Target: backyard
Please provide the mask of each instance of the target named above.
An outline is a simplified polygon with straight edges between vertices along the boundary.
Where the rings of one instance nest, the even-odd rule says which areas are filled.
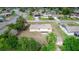
[[[38,32],[31,32],[28,30],[30,29],[26,30],[20,33],[19,37],[28,37],[35,38],[33,39],[42,44],[47,44],[46,37],[47,36],[43,34]],[[53,22],[49,22],[51,23],[47,23],[52,25],[52,31],[55,35],[56,33],[57,39],[56,45],[57,44],[59,46],[61,46],[65,37],[68,36],[60,29],[59,24]],[[41,23],[44,24],[48,24],[45,22]],[[30,24],[34,24],[36,23],[32,23]],[[41,24],[40,22],[39,24]]]
[[[43,34],[38,32],[30,32],[29,29],[26,30],[20,33],[19,37],[31,37],[32,38],[41,44],[47,44],[47,42],[45,38],[46,38],[46,35]]]

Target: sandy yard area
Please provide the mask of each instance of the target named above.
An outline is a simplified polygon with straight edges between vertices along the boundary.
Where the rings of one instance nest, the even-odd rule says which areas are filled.
[[[46,35],[42,34],[38,32],[31,32],[28,30],[26,30],[22,32],[19,34],[19,37],[30,37],[37,41],[38,42],[43,45],[43,44],[47,44],[47,42],[45,38],[46,38]]]

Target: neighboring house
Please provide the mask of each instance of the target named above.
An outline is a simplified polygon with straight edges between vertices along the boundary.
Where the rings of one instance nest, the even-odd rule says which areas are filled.
[[[66,26],[67,31],[70,33],[79,32],[79,26]]]
[[[66,24],[67,25],[62,24],[64,25],[60,25],[60,28],[68,35],[73,35],[77,32],[79,32],[79,26],[70,26]]]
[[[41,17],[46,18],[48,18],[48,14],[44,13]]]
[[[33,16],[35,20],[40,20],[38,19],[42,16],[41,15],[39,12],[35,11],[34,13],[33,11]]]
[[[39,21],[39,19],[41,15],[39,14],[37,15],[34,16],[34,17],[36,21]]]
[[[72,19],[74,17],[79,18],[79,10],[75,10],[71,15]]]
[[[31,33],[32,32],[47,32],[45,33],[49,32],[52,32],[52,28],[51,24],[31,24],[29,29]]]
[[[0,16],[10,16],[12,14],[10,13],[1,13]]]

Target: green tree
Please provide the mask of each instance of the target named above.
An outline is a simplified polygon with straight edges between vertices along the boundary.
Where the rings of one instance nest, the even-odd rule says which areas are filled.
[[[18,38],[17,36],[10,34],[6,32],[5,34],[0,35],[0,50],[3,51],[15,51],[13,50],[22,51],[39,51],[42,45],[34,40],[34,39],[26,37],[22,37]]]
[[[12,11],[12,15],[15,16],[16,15],[15,11]]]
[[[41,46],[40,44],[33,39],[31,38],[30,38],[23,37],[19,39],[18,44],[17,50],[28,51],[36,51],[40,50]]]
[[[16,25],[14,24],[9,24],[8,27],[8,29],[16,29]]]
[[[25,22],[24,24],[25,20],[24,18],[20,16],[16,22],[16,24],[15,25],[17,30],[23,30],[25,27]]]
[[[47,39],[48,43],[52,43],[51,42],[55,43],[56,41],[56,35],[53,33],[49,33],[47,37]]]
[[[49,33],[47,37],[46,36],[48,44],[41,47],[41,50],[44,51],[54,51],[56,48],[56,35],[53,33]]]
[[[55,51],[56,47],[54,43],[50,43],[50,44],[45,45],[41,47],[41,51]]]
[[[68,51],[79,51],[79,39],[75,38],[77,37],[71,36],[69,36],[65,38],[63,45],[61,48],[63,49],[61,50]]]
[[[0,36],[0,41],[1,47],[0,45],[0,50],[16,50],[18,41],[18,38],[17,37],[13,35],[8,33],[7,31],[6,33],[5,33],[1,35]]]
[[[19,30],[24,30],[25,28],[25,20],[21,15],[16,22],[16,24],[12,24],[8,25],[9,27],[9,29],[15,29],[21,31]]]
[[[25,12],[26,8],[22,8],[24,7],[20,8],[21,13],[22,12]]]
[[[72,8],[62,8],[62,14],[65,15],[72,15],[70,14],[74,11],[73,10]]]

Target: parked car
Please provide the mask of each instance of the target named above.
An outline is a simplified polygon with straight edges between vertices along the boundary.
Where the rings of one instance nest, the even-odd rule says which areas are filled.
[[[0,22],[6,21],[4,20],[6,19],[2,16],[0,16]]]

